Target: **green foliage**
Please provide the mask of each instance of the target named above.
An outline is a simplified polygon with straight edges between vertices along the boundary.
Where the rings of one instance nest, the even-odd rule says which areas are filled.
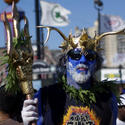
[[[100,93],[106,93],[110,91],[115,95],[118,103],[120,103],[120,99],[119,95],[118,86],[115,80],[107,81],[109,80],[104,80],[102,81],[96,81],[96,83],[93,88],[94,88],[93,91],[93,92],[97,92],[98,91]]]
[[[14,94],[15,94],[19,91],[20,91],[18,83],[18,80],[16,74],[16,70],[12,62],[11,58],[9,58],[9,55],[5,54],[4,56],[0,58],[0,59],[2,62],[0,65],[1,66],[5,64],[7,64],[7,68],[6,69],[7,75],[3,82],[5,82],[6,86],[5,87],[6,91],[8,91]]]
[[[0,59],[2,63],[0,65],[1,66],[7,63],[9,58],[9,56],[7,55],[3,55],[5,56],[0,57]]]
[[[74,98],[76,101],[77,103],[78,101],[78,100],[82,102],[84,104],[88,105],[89,106],[91,104],[96,102],[95,96],[94,93],[89,90],[84,90],[80,88],[81,89],[76,89],[75,87],[67,85],[65,77],[63,76],[61,81],[63,81],[63,88],[68,94],[69,92],[70,98]]]
[[[0,57],[0,59],[2,62],[0,65],[1,66],[5,64],[7,64],[7,70],[6,68],[7,74],[7,76],[4,81],[6,84],[5,89],[6,87],[6,91],[10,91],[11,93],[16,94],[19,90],[20,92],[19,82],[16,72],[16,68],[14,64],[13,63],[11,56],[8,55],[6,51],[3,52],[4,56],[2,57]],[[20,49],[22,46],[26,46],[28,44],[31,37],[26,37],[23,30],[20,32],[20,33],[18,38],[15,38],[14,36],[13,41],[13,46],[15,49],[16,50]]]
[[[10,59],[8,59],[8,63],[7,72],[8,72],[7,76],[5,80],[6,84],[6,86],[5,86],[7,91],[9,91],[14,94],[16,94],[19,90],[20,92],[19,82],[17,78],[16,71],[16,70],[13,64],[12,65],[12,60]]]
[[[7,64],[6,70],[7,74],[7,75],[3,82],[5,82],[6,86],[5,87],[6,91],[8,91],[14,94],[15,94],[19,91],[20,91],[18,83],[18,80],[16,74],[16,70],[13,64],[12,65],[12,61],[10,57],[9,59],[9,54],[8,56],[5,52],[3,57],[0,57],[0,59],[2,62],[0,65],[1,66]]]
[[[15,38],[14,36],[13,41],[13,45],[15,49],[18,49],[22,46],[26,46],[29,42],[29,41],[31,38],[31,36],[25,36],[23,29],[20,33],[18,38]]]
[[[103,94],[110,92],[108,91],[112,91],[115,95],[117,99],[118,103],[120,100],[118,94],[117,88],[117,84],[115,84],[115,81],[107,81],[107,80],[100,82],[101,81],[96,81],[96,83],[94,83],[94,84],[91,88],[87,90],[83,90],[82,88],[78,89],[77,89],[74,87],[69,85],[68,86],[66,82],[67,82],[65,77],[63,76],[61,80],[59,80],[59,82],[63,82],[63,88],[70,96],[70,98],[74,98],[76,101],[77,103],[79,100],[84,104],[90,106],[90,104],[96,103],[96,99],[95,94],[98,93],[105,93]]]

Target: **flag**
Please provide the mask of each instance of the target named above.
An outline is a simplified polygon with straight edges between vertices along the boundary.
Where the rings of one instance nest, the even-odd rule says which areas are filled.
[[[68,15],[72,13],[71,12],[60,5],[56,3],[52,3],[44,1],[40,1],[40,4],[42,11],[41,25],[56,26],[65,26],[69,24]]]
[[[100,24],[101,30],[100,28],[101,31],[99,32],[103,33],[104,32],[117,31],[122,29],[125,28],[125,22],[120,16],[106,15],[101,15],[100,18]]]

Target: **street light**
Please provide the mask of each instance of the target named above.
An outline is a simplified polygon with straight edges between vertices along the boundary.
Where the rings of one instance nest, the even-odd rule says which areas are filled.
[[[98,11],[98,33],[100,36],[100,12],[103,8],[103,2],[100,0],[94,0],[95,9]]]

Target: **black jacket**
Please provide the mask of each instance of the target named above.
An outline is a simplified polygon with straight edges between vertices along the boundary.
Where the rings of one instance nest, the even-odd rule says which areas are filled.
[[[96,93],[96,103],[92,105],[90,105],[90,108],[79,101],[76,102],[73,98],[70,98],[69,94],[68,94],[62,89],[62,85],[60,84],[53,84],[55,85],[50,85],[52,86],[42,88],[42,107],[43,123],[42,125],[82,125],[95,125],[97,121],[98,123],[99,121],[99,125],[114,125],[113,123],[113,119],[112,104],[111,106],[112,100],[112,95],[109,91],[109,93]],[[72,112],[71,110],[72,108]]]

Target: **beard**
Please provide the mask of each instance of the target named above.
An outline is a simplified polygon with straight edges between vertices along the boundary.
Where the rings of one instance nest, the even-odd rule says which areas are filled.
[[[84,64],[80,64],[77,66],[76,67],[76,68],[73,68],[71,63],[69,63],[69,70],[68,71],[70,75],[71,75],[73,80],[77,83],[80,84],[82,84],[88,81],[91,75],[90,71],[88,70],[86,74],[86,71],[83,71],[79,73],[77,72],[77,68],[81,67],[87,68]]]
[[[75,82],[80,83],[78,84],[82,84],[88,81],[90,77],[90,73],[89,70],[87,74],[84,72],[77,73],[75,70],[74,73],[73,71],[71,75]]]

